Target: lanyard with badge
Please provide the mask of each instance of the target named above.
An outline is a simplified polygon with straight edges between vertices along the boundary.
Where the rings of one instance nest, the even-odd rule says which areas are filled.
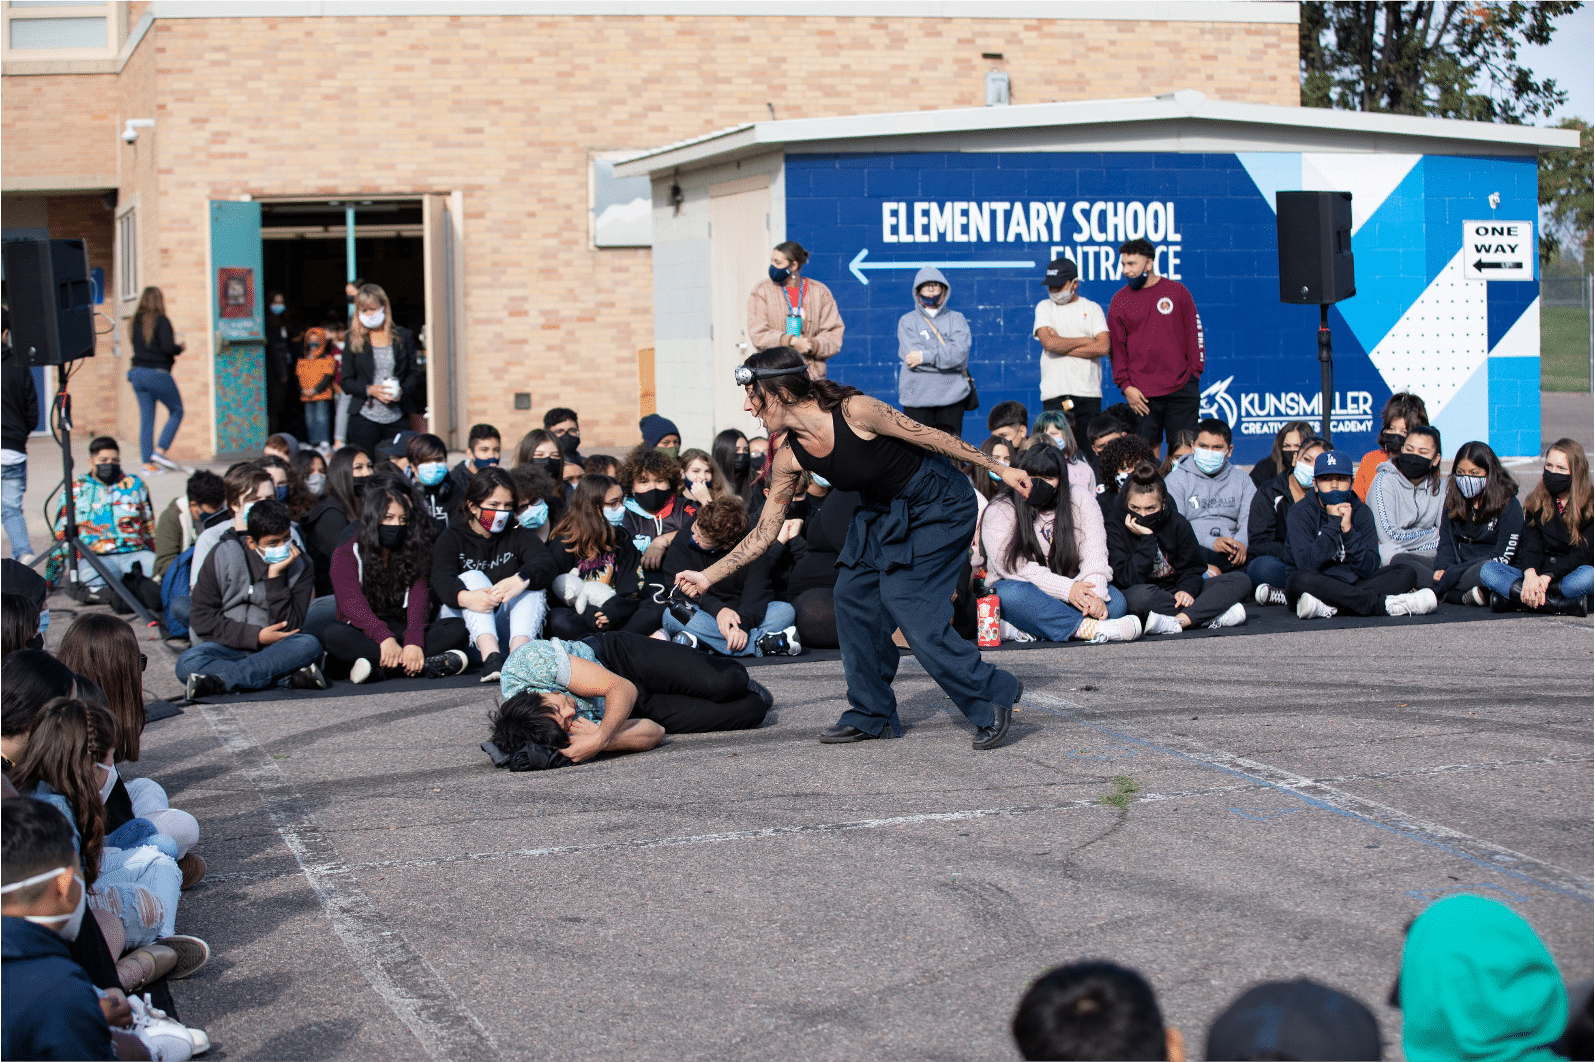
[[[788,304],[788,313],[785,320],[785,336],[797,336],[801,334],[803,301],[806,295],[806,278],[800,280],[799,299],[795,308],[792,304],[788,290],[784,285],[782,288],[782,292]]]

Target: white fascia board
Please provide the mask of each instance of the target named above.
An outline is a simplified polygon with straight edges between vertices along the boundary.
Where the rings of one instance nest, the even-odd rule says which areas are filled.
[[[1160,21],[1296,25],[1300,19],[1298,2],[1238,2],[1234,0],[1145,0],[1138,4],[1082,0],[793,0],[774,8],[763,0],[157,0],[151,5],[156,18],[485,16],[580,16],[769,17],[782,16],[941,19],[1025,19],[1125,21]]]

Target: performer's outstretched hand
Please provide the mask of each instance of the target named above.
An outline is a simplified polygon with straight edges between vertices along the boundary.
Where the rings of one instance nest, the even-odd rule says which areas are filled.
[[[702,572],[694,571],[683,571],[677,575],[675,585],[690,597],[697,598],[707,591],[710,585],[709,581],[705,578]]]
[[[999,475],[1005,485],[1013,488],[1028,499],[1032,488],[1031,478],[1027,473],[1015,467],[1006,466],[1001,469]]]

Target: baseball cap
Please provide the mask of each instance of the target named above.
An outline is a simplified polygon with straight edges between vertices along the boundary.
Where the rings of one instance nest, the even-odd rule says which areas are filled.
[[[404,456],[410,440],[419,433],[409,430],[405,430],[385,439],[377,445],[378,456],[388,458]]]
[[[1336,449],[1323,452],[1316,458],[1314,468],[1314,477],[1333,475],[1354,476],[1355,466],[1350,455],[1344,451]]]
[[[1286,1058],[1312,1062],[1316,1060],[1378,1060],[1383,1054],[1377,1019],[1363,1003],[1331,988],[1306,979],[1260,984],[1246,991],[1212,1022],[1208,1035],[1206,1057],[1211,1060],[1263,1058]]]
[[[1048,287],[1061,287],[1078,277],[1078,265],[1072,259],[1065,257],[1060,257],[1049,263],[1042,284]]]

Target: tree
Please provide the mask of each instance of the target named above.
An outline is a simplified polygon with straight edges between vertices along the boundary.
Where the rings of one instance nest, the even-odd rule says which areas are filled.
[[[1548,43],[1555,32],[1553,20],[1582,6],[1575,2],[1397,2],[1310,2],[1301,3],[1299,28],[1302,106],[1441,117],[1517,124],[1552,113],[1568,96],[1552,79],[1538,80],[1517,62],[1520,45]]]
[[[1539,200],[1542,210],[1540,253],[1543,265],[1564,254],[1581,261],[1587,273],[1591,265],[1592,207],[1595,203],[1592,193],[1592,130],[1589,122],[1579,118],[1568,118],[1559,123],[1559,128],[1576,129],[1580,132],[1580,146],[1576,149],[1548,152],[1541,155],[1539,169]]]

